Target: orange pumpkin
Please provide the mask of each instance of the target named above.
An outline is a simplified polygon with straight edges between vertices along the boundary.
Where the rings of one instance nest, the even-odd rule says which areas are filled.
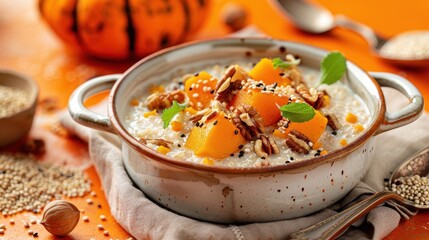
[[[132,57],[141,57],[166,47],[185,41],[188,36],[196,31],[203,23],[207,13],[209,0],[39,0],[39,8],[42,16],[58,36],[68,44],[92,56],[109,59],[124,59]]]

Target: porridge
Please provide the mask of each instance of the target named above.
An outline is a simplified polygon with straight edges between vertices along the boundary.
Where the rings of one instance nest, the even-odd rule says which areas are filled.
[[[277,58],[273,59],[264,58],[256,63],[239,61],[227,66],[216,65],[208,66],[196,73],[179,76],[161,85],[154,86],[141,96],[136,96],[130,102],[125,124],[129,132],[141,142],[156,151],[182,161],[189,161],[208,165],[238,168],[283,165],[292,162],[324,155],[331,151],[345,146],[356,139],[369,125],[369,112],[364,102],[340,80],[342,73],[333,81],[323,81],[328,73],[299,65],[299,60],[290,55],[284,59]],[[339,66],[327,66],[328,72]]]

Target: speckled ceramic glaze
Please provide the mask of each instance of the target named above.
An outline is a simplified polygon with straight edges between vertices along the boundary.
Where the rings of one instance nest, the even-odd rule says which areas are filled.
[[[417,89],[405,79],[396,75],[385,73],[367,73],[352,63],[347,61],[347,75],[345,83],[367,103],[371,118],[370,125],[359,138],[345,147],[316,158],[293,162],[286,165],[257,168],[236,168],[214,167],[173,159],[159,153],[141,144],[129,134],[124,126],[124,120],[128,104],[132,97],[141,94],[152,84],[164,79],[170,79],[179,72],[192,72],[199,67],[212,63],[228,64],[239,58],[247,58],[251,61],[263,57],[285,56],[285,51],[299,56],[305,66],[318,69],[326,51],[305,45],[290,42],[268,39],[237,39],[216,40],[183,45],[163,51],[145,58],[128,70],[125,74],[103,76],[88,82],[78,88],[70,99],[69,108],[70,113],[75,120],[84,125],[114,133],[121,137],[124,164],[131,178],[142,191],[154,201],[178,213],[195,218],[219,223],[260,222],[294,218],[306,215],[325,208],[345,195],[361,180],[368,170],[374,156],[374,136],[385,131],[404,125],[416,119],[422,111],[423,100]],[[410,104],[396,113],[387,113],[384,99],[379,84],[397,89],[410,99]],[[109,97],[108,110],[109,116],[102,116],[91,112],[82,105],[84,99],[96,92],[113,87]]]

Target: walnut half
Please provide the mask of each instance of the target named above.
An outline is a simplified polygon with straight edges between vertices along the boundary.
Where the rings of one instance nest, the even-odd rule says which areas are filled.
[[[236,65],[232,65],[226,70],[224,75],[222,77],[218,82],[216,86],[215,100],[228,103],[231,101],[234,96],[234,91],[235,91],[241,88],[241,81],[246,79],[247,75],[245,71],[238,66]]]
[[[247,140],[251,140],[257,137],[260,132],[261,134],[264,130],[262,123],[262,119],[259,114],[252,106],[248,105],[244,105],[236,108],[232,115],[232,121],[235,125],[240,131],[241,135]]]
[[[259,137],[261,138],[256,140],[254,146],[254,150],[257,156],[261,158],[266,158],[270,155],[273,154],[277,154],[280,152],[278,147],[274,140],[270,139],[271,138],[264,136],[266,135],[262,135]]]
[[[288,136],[285,141],[285,144],[293,151],[300,154],[307,154],[311,151],[310,142],[311,142],[305,135],[298,131],[294,130],[292,130],[288,135]]]
[[[146,100],[146,104],[149,110],[154,110],[154,109],[158,110],[162,110],[171,107],[173,101],[177,101],[178,103],[182,103],[184,102],[186,98],[185,93],[181,90],[176,90],[171,92],[165,93],[161,93],[157,92],[150,95]]]
[[[296,90],[305,101],[314,108],[317,109],[319,109],[323,104],[323,98],[324,94],[323,92],[319,92],[314,88],[308,88],[303,84],[301,84],[296,87]]]

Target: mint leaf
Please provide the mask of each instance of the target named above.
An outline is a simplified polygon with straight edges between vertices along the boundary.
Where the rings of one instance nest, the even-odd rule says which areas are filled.
[[[325,56],[321,63],[321,71],[322,75],[321,80],[321,84],[325,84],[330,85],[338,81],[342,77],[346,70],[346,60],[342,53],[338,52],[330,52],[329,54]]]
[[[312,107],[305,103],[300,103],[294,102],[296,103],[290,103],[282,106],[280,109],[282,116],[289,119],[292,122],[305,122],[310,120],[314,117],[315,113],[315,111]]]
[[[273,60],[272,58],[273,67],[276,68],[287,68],[291,66],[298,65],[300,62],[300,60],[298,59],[294,61],[284,61],[280,58],[274,58]]]
[[[177,101],[173,101],[172,105],[170,108],[164,109],[162,113],[161,118],[163,121],[163,127],[164,129],[168,127],[171,121],[177,113],[178,113],[186,108],[186,105],[177,103]]]

